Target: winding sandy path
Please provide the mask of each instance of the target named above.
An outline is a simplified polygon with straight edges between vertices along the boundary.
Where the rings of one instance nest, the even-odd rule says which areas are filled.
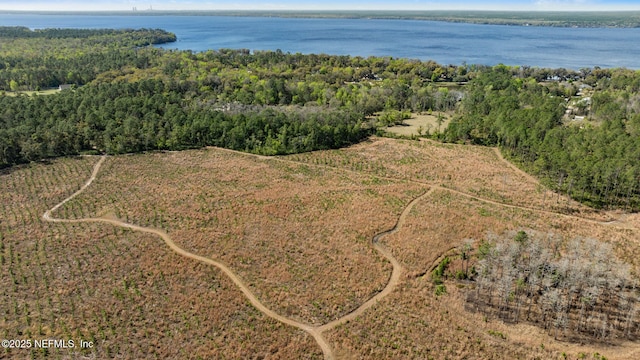
[[[602,221],[569,214],[565,214],[543,209],[536,208],[517,205],[508,204],[480,197],[457,190],[440,186],[432,186],[433,188],[445,191],[490,204],[507,208],[531,211],[544,214],[557,216],[569,219],[574,219],[597,225],[611,226],[628,230],[638,230],[635,226],[626,224],[622,218],[612,220]]]
[[[52,217],[51,213],[55,211],[88,188],[95,179],[102,165],[107,158],[103,155],[94,166],[91,176],[81,188],[45,212],[42,216],[45,221],[60,223],[71,223],[96,222],[105,223],[159,236],[171,250],[184,257],[205,263],[216,267],[231,279],[255,308],[271,318],[304,331],[311,335],[321,348],[326,360],[330,360],[335,358],[332,347],[327,342],[322,333],[357,317],[376,304],[393,291],[400,280],[403,268],[389,250],[378,242],[383,237],[395,233],[403,226],[405,219],[415,204],[433,192],[433,188],[411,201],[404,209],[393,228],[375,235],[372,240],[373,247],[385,258],[391,262],[393,268],[392,273],[384,289],[368,300],[356,309],[340,318],[320,326],[315,326],[297,321],[278,314],[264,305],[251,291],[247,285],[226,265],[212,259],[189,252],[178,246],[166,232],[162,230],[148,227],[144,227],[105,217],[73,219],[64,219]]]
[[[387,284],[384,289],[359,307],[350,313],[345,315],[340,318],[318,327],[318,330],[322,332],[332,329],[357,317],[376,304],[385,297],[392,292],[395,287],[399,282],[402,274],[404,270],[402,266],[387,248],[378,242],[383,237],[396,233],[404,224],[406,218],[416,203],[420,201],[431,194],[435,190],[432,188],[418,197],[413,199],[404,209],[393,228],[375,235],[372,240],[373,247],[382,255],[391,262],[393,268],[391,276]]]

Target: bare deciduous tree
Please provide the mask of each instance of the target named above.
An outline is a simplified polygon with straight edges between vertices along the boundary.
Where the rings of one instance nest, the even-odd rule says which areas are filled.
[[[543,235],[532,232],[519,231],[490,239],[482,243],[477,252],[478,256],[475,293],[467,299],[475,304],[475,309],[497,314],[501,319],[516,322],[521,320],[521,310],[526,307],[525,320],[541,325],[555,336],[586,336],[601,339],[618,338],[637,339],[640,328],[638,316],[640,301],[636,283],[631,274],[630,267],[616,260],[610,245],[593,239],[574,239],[567,242],[552,234]],[[463,251],[466,257],[470,251],[466,246]]]

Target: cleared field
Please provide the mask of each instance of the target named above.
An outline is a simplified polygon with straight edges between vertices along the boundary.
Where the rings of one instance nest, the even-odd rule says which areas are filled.
[[[615,346],[579,344],[556,340],[541,328],[523,324],[513,326],[488,318],[484,314],[466,311],[464,292],[470,284],[447,282],[447,295],[435,296],[430,274],[442,255],[447,254],[454,260],[451,266],[463,267],[457,251],[451,252],[452,247],[461,245],[464,239],[484,239],[491,234],[519,228],[525,228],[543,232],[551,232],[566,239],[578,236],[606,239],[612,243],[618,255],[637,264],[638,251],[637,232],[604,225],[597,225],[589,221],[505,207],[481,201],[443,189],[436,191],[415,206],[407,218],[403,228],[383,241],[406,268],[406,279],[398,289],[373,309],[351,322],[335,329],[327,334],[328,339],[336,343],[336,352],[344,354],[364,354],[364,358],[477,359],[562,359],[565,352],[570,360],[580,358],[580,353],[588,354],[589,359],[593,353],[603,354],[608,359],[633,359],[640,355],[637,345],[627,342],[619,342]],[[632,249],[634,254],[625,254]]]
[[[484,147],[437,143],[429,140],[420,141],[374,138],[368,142],[344,149],[293,155],[289,158],[302,162],[350,170],[386,178],[401,179],[408,181],[440,186],[467,194],[508,205],[519,206],[548,211],[580,215],[601,220],[617,218],[618,214],[608,214],[597,212],[561,195],[552,193],[538,183],[535,179],[501,158],[497,149]]]
[[[376,181],[369,176],[259,158],[217,149],[109,158],[96,182],[86,191],[59,210],[57,216],[64,218],[100,215],[113,216],[134,224],[165,229],[177,245],[190,252],[218,260],[233,269],[268,307],[281,314],[312,324],[323,324],[354,309],[385,286],[391,270],[390,265],[371,247],[370,242],[374,234],[391,227],[407,202],[425,190],[423,186],[387,181]]]
[[[96,358],[252,358],[258,356],[277,358],[322,358],[322,353],[312,338],[302,331],[289,327],[269,318],[252,307],[229,279],[211,267],[183,258],[167,248],[157,237],[102,224],[56,224],[41,220],[42,213],[80,187],[88,177],[97,158],[58,159],[50,164],[37,164],[13,169],[0,175],[0,203],[2,207],[0,226],[0,267],[3,275],[0,279],[0,334],[3,339],[74,339],[76,349],[1,349],[0,358],[80,358],[84,356]],[[91,341],[96,345],[91,349],[82,350],[77,347],[80,340]]]
[[[50,214],[57,219],[86,219],[76,223],[43,222],[42,214],[85,185],[98,158],[85,157],[15,168],[0,174],[2,272],[1,323],[4,338],[70,338],[94,341],[99,346],[83,350],[3,350],[4,358],[90,356],[101,358],[340,358],[353,359],[561,358],[564,351],[571,358],[598,352],[613,360],[640,357],[634,344],[582,346],[555,340],[540,329],[527,325],[509,326],[465,310],[464,289],[448,283],[448,294],[436,296],[428,274],[441,256],[470,238],[480,240],[492,233],[524,228],[570,236],[592,237],[613,243],[616,253],[638,269],[637,216],[597,213],[547,191],[530,177],[503,161],[494,149],[376,138],[348,149],[269,158],[216,149],[106,157],[90,185]],[[134,224],[155,233],[158,228],[185,252],[226,265],[266,308],[303,326],[288,326],[256,307],[229,277],[214,266],[176,253],[160,237],[134,229]],[[376,302],[349,315],[376,295]],[[318,346],[323,337],[330,350]],[[383,247],[372,246],[374,236]]]

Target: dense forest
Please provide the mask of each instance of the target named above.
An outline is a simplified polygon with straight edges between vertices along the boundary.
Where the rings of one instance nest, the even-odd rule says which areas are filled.
[[[279,110],[264,107],[231,109],[225,111],[203,104],[184,104],[184,98],[197,90],[194,83],[165,82],[161,80],[148,79],[133,83],[124,82],[83,87],[75,91],[66,90],[55,96],[17,97],[0,97],[1,118],[5,129],[0,129],[0,160],[6,164],[56,156],[76,154],[88,150],[114,154],[159,149],[180,149],[210,145],[271,155],[340,147],[360,141],[369,131],[360,127],[362,116],[346,109],[333,109],[318,107],[317,111]]]
[[[550,187],[596,207],[613,206],[637,210],[640,206],[640,105],[638,93],[640,86],[640,73],[628,70],[582,70],[584,85],[596,87],[593,95],[584,99],[590,102],[589,106],[581,111],[587,115],[586,121],[572,122],[564,117],[567,101],[578,89],[570,82],[539,83],[530,78],[514,75],[509,68],[497,66],[480,74],[468,85],[460,116],[450,124],[444,137],[447,141],[460,141],[493,146],[499,145],[507,155],[527,169],[543,178]]]
[[[179,149],[211,145],[265,154],[282,154],[340,147],[360,141],[375,131],[366,117],[383,110],[411,108],[416,111],[454,109],[461,94],[431,85],[434,80],[467,80],[462,73],[467,70],[435,64],[387,58],[352,58],[345,56],[286,54],[279,51],[253,52],[246,50],[223,50],[194,53],[186,51],[168,51],[140,45],[172,40],[172,35],[159,30],[112,31],[100,30],[48,30],[37,33],[20,28],[3,28],[7,40],[0,54],[0,88],[8,93],[0,98],[0,167],[38,159],[90,151],[120,153],[159,149]],[[27,96],[25,92],[73,82],[76,87],[51,96]]]
[[[50,29],[32,30],[22,27],[0,27],[0,90],[37,90],[67,84],[86,84],[105,71],[127,67],[145,68],[151,66],[153,59],[160,55],[151,48],[143,48],[149,45],[176,41],[175,35],[159,29],[117,30]]]
[[[283,154],[340,147],[358,142],[372,134],[384,132],[385,119],[394,119],[396,114],[445,111],[454,119],[446,130],[426,135],[446,141],[500,146],[511,159],[529,171],[537,174],[555,189],[594,206],[640,210],[640,97],[640,73],[625,69],[554,69],[523,67],[463,65],[442,65],[434,62],[386,57],[358,57],[224,49],[201,52],[163,50],[148,45],[176,40],[174,35],[161,30],[81,30],[59,29],[37,30],[3,27],[0,32],[0,167],[56,156],[93,152],[113,154],[161,149],[171,150],[211,145],[264,154]],[[32,92],[56,87],[70,83],[73,87],[45,96]],[[569,108],[585,119],[576,122],[566,116]]]

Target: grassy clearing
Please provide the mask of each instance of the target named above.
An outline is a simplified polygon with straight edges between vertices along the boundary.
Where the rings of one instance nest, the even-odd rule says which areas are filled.
[[[536,359],[560,359],[563,352],[569,354],[569,358],[575,358],[580,351],[605,354],[608,359],[627,359],[637,357],[637,347],[626,342],[614,347],[598,345],[579,345],[555,340],[541,328],[523,324],[513,326],[485,318],[483,314],[466,311],[465,292],[470,283],[446,281],[446,293],[436,294],[438,285],[433,283],[430,274],[434,264],[438,264],[442,254],[448,254],[451,260],[447,270],[454,274],[464,266],[458,252],[449,252],[452,247],[461,246],[467,238],[479,240],[505,229],[525,227],[545,232],[553,232],[564,238],[579,236],[605,239],[614,245],[618,256],[637,265],[638,250],[637,233],[576,220],[483,203],[458,194],[439,189],[416,205],[400,231],[382,240],[406,268],[407,276],[402,286],[373,309],[355,320],[328,333],[327,338],[336,343],[338,352],[348,356],[355,354],[369,358],[392,359],[436,359],[447,358]],[[489,209],[489,215],[479,215],[480,208]]]
[[[579,214],[600,219],[608,217],[565,197],[553,193],[540,186],[536,180],[500,159],[493,148],[438,143],[428,140],[419,141],[375,138],[367,142],[344,149],[293,155],[289,158],[297,161],[373,174],[377,176],[408,180],[446,187],[469,194],[503,203],[565,213]]]
[[[384,129],[387,131],[399,135],[411,137],[412,136],[421,136],[438,132],[443,131],[446,129],[451,120],[450,116],[442,113],[442,118],[440,121],[437,115],[433,114],[412,114],[411,118],[403,121],[402,125],[397,125]]]
[[[34,95],[41,96],[39,95],[46,96],[56,94],[60,92],[61,91],[57,88],[50,88],[52,89],[48,89],[39,91],[3,91],[2,93],[3,95],[12,96],[17,96],[21,95],[34,96]]]

